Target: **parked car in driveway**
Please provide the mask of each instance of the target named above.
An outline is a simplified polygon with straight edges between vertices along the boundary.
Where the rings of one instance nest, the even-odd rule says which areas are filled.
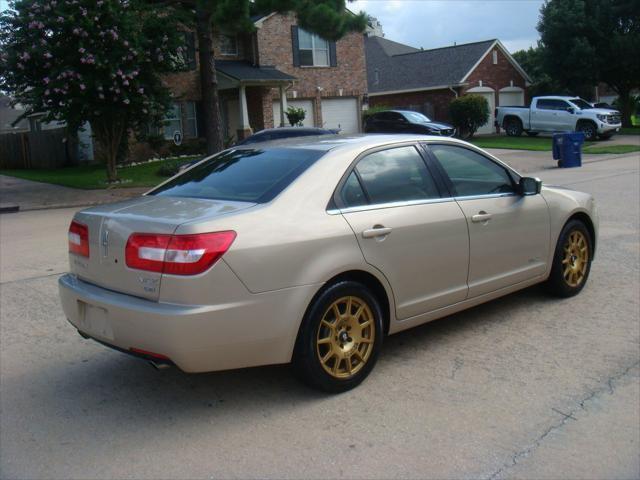
[[[445,136],[450,137],[455,135],[455,128],[449,124],[433,121],[423,114],[418,112],[406,110],[390,110],[375,113],[368,117],[365,123],[364,130],[367,133],[373,133],[420,134]]]
[[[136,199],[76,212],[69,230],[70,273],[59,278],[60,297],[67,320],[84,336],[159,365],[175,365],[188,373],[292,362],[298,377],[315,387],[335,393],[356,386],[370,373],[380,353],[384,337],[544,281],[555,295],[566,297],[579,293],[586,284],[596,246],[598,220],[592,195],[542,184],[538,179],[525,177],[483,150],[457,139],[416,135],[365,135],[292,140],[236,147],[206,159]]]
[[[621,114],[616,110],[605,108],[595,108],[583,99],[575,97],[547,96],[546,97],[533,97],[530,107],[506,106],[496,108],[495,114],[496,120],[496,126],[501,126],[509,136],[519,136],[524,132],[531,136],[541,133],[566,132],[578,131],[583,133],[586,140],[594,140],[598,137],[605,139],[609,138],[621,129]]]
[[[275,128],[265,129],[254,134],[237,143],[236,145],[247,145],[267,141],[278,140],[288,138],[304,137],[324,135],[332,135],[337,134],[341,131],[338,129],[326,129],[314,127],[279,127]]]

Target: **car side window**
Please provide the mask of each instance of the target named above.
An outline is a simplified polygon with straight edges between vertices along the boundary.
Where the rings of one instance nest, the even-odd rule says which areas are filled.
[[[357,206],[366,205],[368,202],[361,185],[354,171],[352,172],[347,179],[341,191],[340,195],[345,207],[355,207]]]
[[[406,146],[380,151],[370,154],[360,160],[355,169],[362,182],[362,186],[368,199],[371,204],[378,204],[394,202],[436,198],[440,197],[437,187],[416,147],[412,146]]]
[[[486,157],[466,148],[449,145],[429,145],[429,149],[435,156],[449,178],[455,190],[455,196],[471,196],[504,193],[515,193],[515,187],[512,177],[505,168]]]
[[[571,105],[567,102],[562,100],[557,100],[556,103],[555,109],[561,111],[566,111],[570,106]]]
[[[552,110],[555,108],[554,107],[551,100],[542,100],[542,99],[537,101],[537,105],[536,105],[538,109]]]

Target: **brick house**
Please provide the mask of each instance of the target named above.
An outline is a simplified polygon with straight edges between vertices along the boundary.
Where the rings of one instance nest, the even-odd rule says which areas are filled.
[[[243,138],[252,132],[288,123],[284,114],[288,106],[302,107],[307,114],[303,125],[330,128],[341,128],[343,132],[351,133],[360,131],[362,102],[367,89],[363,34],[351,33],[336,42],[326,41],[299,28],[294,15],[273,13],[253,18],[256,29],[252,34],[229,36],[216,32],[214,47],[224,133],[228,137]],[[165,79],[174,96],[174,106],[168,115],[162,132],[167,139],[172,139],[175,131],[180,131],[185,139],[198,137],[200,120],[200,89],[195,35],[187,31],[186,36],[187,51],[185,55],[191,70],[169,75]]]
[[[485,97],[489,104],[491,116],[488,122],[477,131],[481,134],[494,133],[494,108],[500,105],[524,105],[531,79],[498,39],[427,50],[418,49],[377,36],[365,37],[369,105],[410,109],[420,111],[435,120],[449,121],[449,104],[453,99],[466,94],[477,94]]]

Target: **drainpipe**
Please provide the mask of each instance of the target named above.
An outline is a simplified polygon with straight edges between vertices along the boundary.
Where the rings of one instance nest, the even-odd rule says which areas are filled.
[[[452,87],[454,86],[449,86],[448,89],[454,93],[456,99],[457,97],[458,99],[458,92]]]

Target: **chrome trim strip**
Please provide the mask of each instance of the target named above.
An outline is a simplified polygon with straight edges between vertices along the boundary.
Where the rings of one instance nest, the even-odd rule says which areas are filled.
[[[371,205],[365,205],[341,209],[336,208],[326,210],[328,214],[333,215],[373,210],[419,205],[441,203],[456,201],[483,199],[519,196],[514,193],[500,193],[498,194],[488,194],[468,196],[450,197],[446,197],[430,199],[406,201],[393,202]]]

